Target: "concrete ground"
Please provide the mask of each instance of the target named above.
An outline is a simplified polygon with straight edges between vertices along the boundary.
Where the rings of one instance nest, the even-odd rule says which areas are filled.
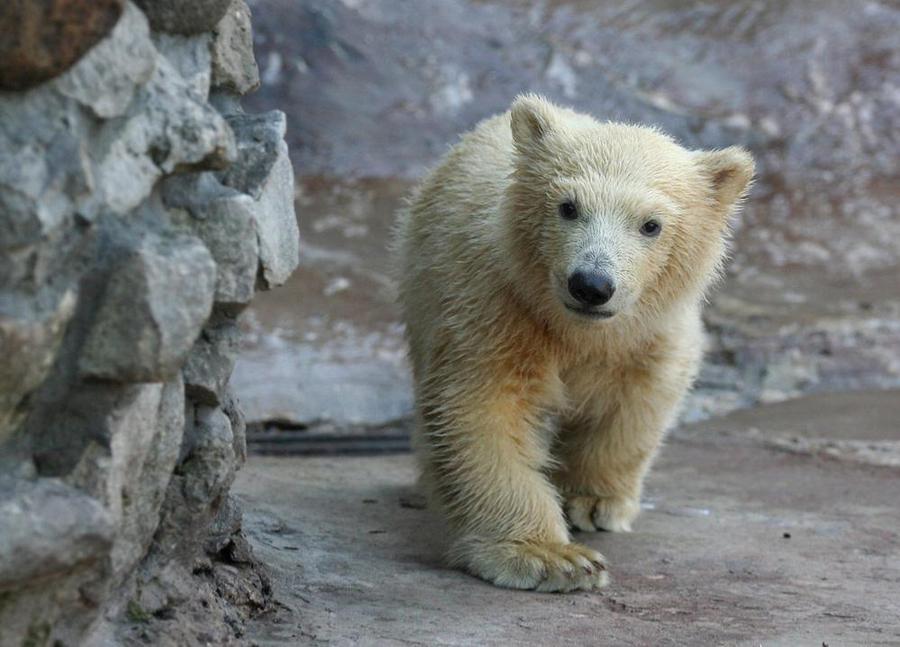
[[[236,483],[236,492],[245,502],[245,529],[257,553],[272,569],[280,610],[256,620],[247,637],[261,645],[301,644],[458,645],[552,644],[669,645],[734,644],[760,645],[900,645],[900,391],[876,393],[821,395],[741,412],[673,432],[649,480],[643,513],[632,534],[578,534],[576,539],[602,551],[611,562],[612,584],[602,592],[557,595],[500,590],[442,565],[443,534],[439,523],[420,504],[414,490],[415,472],[412,457],[252,458]]]

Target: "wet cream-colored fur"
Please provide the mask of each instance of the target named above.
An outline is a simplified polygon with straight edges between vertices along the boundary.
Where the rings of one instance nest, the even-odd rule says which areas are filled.
[[[401,299],[414,372],[418,422],[415,441],[426,488],[452,528],[451,563],[503,587],[557,591],[598,588],[607,582],[606,564],[600,553],[571,541],[568,529],[628,531],[640,508],[642,481],[697,372],[704,344],[700,314],[704,293],[722,266],[729,218],[752,181],[753,161],[745,150],[689,151],[655,129],[598,121],[529,94],[515,100],[509,112],[487,119],[462,139],[422,183],[399,218],[396,243]],[[573,311],[566,285],[568,275],[581,266],[602,267],[617,286],[600,319]],[[648,236],[640,230],[649,219],[662,226],[657,236]],[[563,201],[576,205],[576,218],[560,216]]]

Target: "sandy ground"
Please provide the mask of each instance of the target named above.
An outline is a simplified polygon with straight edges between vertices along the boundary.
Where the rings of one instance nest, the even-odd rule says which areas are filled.
[[[601,550],[611,562],[613,581],[603,593],[558,595],[500,590],[441,565],[444,532],[429,511],[422,509],[414,490],[415,469],[410,455],[364,458],[253,458],[241,473],[234,490],[245,503],[245,528],[257,554],[272,568],[279,610],[257,620],[247,637],[261,645],[300,644],[458,645],[545,644],[685,645],[696,644],[799,645],[896,645],[900,638],[900,392],[816,396],[742,412],[675,431],[650,478],[643,512],[632,534],[579,534],[576,539]]]

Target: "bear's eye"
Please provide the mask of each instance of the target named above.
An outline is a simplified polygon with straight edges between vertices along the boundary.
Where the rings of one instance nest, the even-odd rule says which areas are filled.
[[[576,219],[578,215],[578,211],[576,205],[571,201],[565,201],[560,204],[558,208],[559,215],[564,219],[571,220]]]
[[[649,220],[644,223],[640,229],[640,231],[644,236],[651,237],[655,237],[660,233],[661,229],[661,225],[658,221],[654,220]]]

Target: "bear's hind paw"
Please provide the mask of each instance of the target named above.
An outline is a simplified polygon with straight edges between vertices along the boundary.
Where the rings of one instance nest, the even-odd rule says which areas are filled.
[[[573,528],[583,531],[594,531],[603,530],[615,532],[630,532],[632,522],[640,512],[640,504],[638,500],[581,495],[574,495],[567,498],[565,504],[566,517]]]

